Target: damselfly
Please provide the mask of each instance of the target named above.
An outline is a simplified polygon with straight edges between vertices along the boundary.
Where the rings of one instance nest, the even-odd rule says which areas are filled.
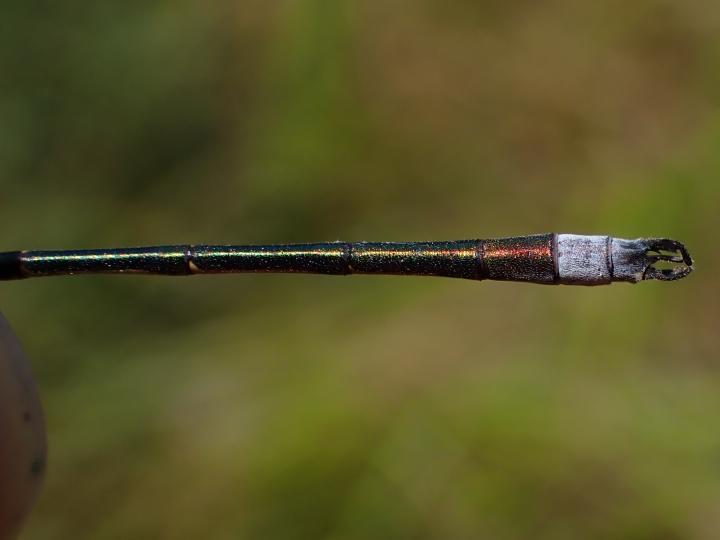
[[[440,276],[482,280],[518,281],[545,284],[601,285],[619,281],[634,283],[654,279],[668,281],[683,278],[693,270],[693,261],[684,245],[674,240],[657,238],[629,240],[610,237],[563,234],[543,234],[497,239],[398,243],[388,242],[340,242],[254,246],[183,245],[136,248],[59,251],[19,251],[0,253],[0,281],[35,277],[82,274],[137,274],[182,275],[255,272],[290,272],[345,275],[350,274],[383,274]]]
[[[669,239],[624,240],[605,236],[583,236],[563,234],[545,234],[510,238],[440,242],[387,243],[331,243],[257,246],[199,246],[187,245],[142,248],[71,251],[20,251],[0,253],[0,281],[46,276],[105,273],[138,273],[172,275],[247,272],[297,272],[331,274],[390,274],[444,276],[481,280],[486,279],[551,284],[601,285],[617,281],[636,282],[649,279],[672,280],[682,278],[693,270],[693,262],[684,245]],[[46,439],[41,407],[29,370],[16,339],[0,315],[0,440],[5,450],[0,455],[0,537],[16,534],[40,488],[45,467]]]

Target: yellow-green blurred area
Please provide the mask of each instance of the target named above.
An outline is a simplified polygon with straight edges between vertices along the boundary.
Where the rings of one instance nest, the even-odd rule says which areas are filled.
[[[3,0],[0,30],[0,246],[6,250],[200,243],[269,243],[338,240],[437,240],[554,232],[673,237],[688,244],[698,270],[683,282],[581,288],[407,277],[252,275],[180,278],[114,276],[33,280],[2,284],[0,306],[22,340],[35,369],[46,410],[50,441],[47,485],[22,539],[468,539],[714,539],[720,537],[720,247],[720,3],[705,0],[636,2],[375,0],[43,2]]]

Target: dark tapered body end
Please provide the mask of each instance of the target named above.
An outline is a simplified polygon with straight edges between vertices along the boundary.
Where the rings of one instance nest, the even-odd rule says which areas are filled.
[[[26,278],[25,272],[23,271],[21,259],[22,252],[18,251],[13,252],[6,252],[0,253],[0,280],[14,280]]]

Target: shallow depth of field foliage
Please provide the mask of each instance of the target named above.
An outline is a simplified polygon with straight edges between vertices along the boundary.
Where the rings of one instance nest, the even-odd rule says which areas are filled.
[[[35,2],[4,0],[0,25],[0,241],[1,249],[68,248],[177,243],[251,243],[337,240],[419,240],[501,236],[551,231],[641,236],[672,236],[687,243],[697,262],[697,272],[683,282],[579,288],[421,278],[246,275],[184,278],[122,277],[60,278],[2,284],[0,305],[32,359],[46,408],[51,450],[46,488],[22,539],[428,539],[712,539],[720,537],[720,298],[717,275],[720,185],[720,3],[707,1],[555,2],[348,0],[96,2]]]

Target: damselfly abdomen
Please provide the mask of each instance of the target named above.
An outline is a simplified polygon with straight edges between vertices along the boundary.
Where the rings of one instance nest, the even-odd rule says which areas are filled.
[[[0,280],[8,280],[60,275],[134,273],[166,275],[182,275],[255,272],[292,272],[345,275],[350,274],[384,274],[438,276],[483,280],[517,281],[545,284],[601,285],[617,281],[636,282],[653,279],[669,281],[686,277],[693,269],[693,262],[686,248],[679,242],[667,239],[644,239],[628,240],[610,237],[563,234],[543,234],[499,239],[396,243],[390,242],[340,242],[255,246],[182,245],[138,248],[61,251],[19,251],[0,253]]]

